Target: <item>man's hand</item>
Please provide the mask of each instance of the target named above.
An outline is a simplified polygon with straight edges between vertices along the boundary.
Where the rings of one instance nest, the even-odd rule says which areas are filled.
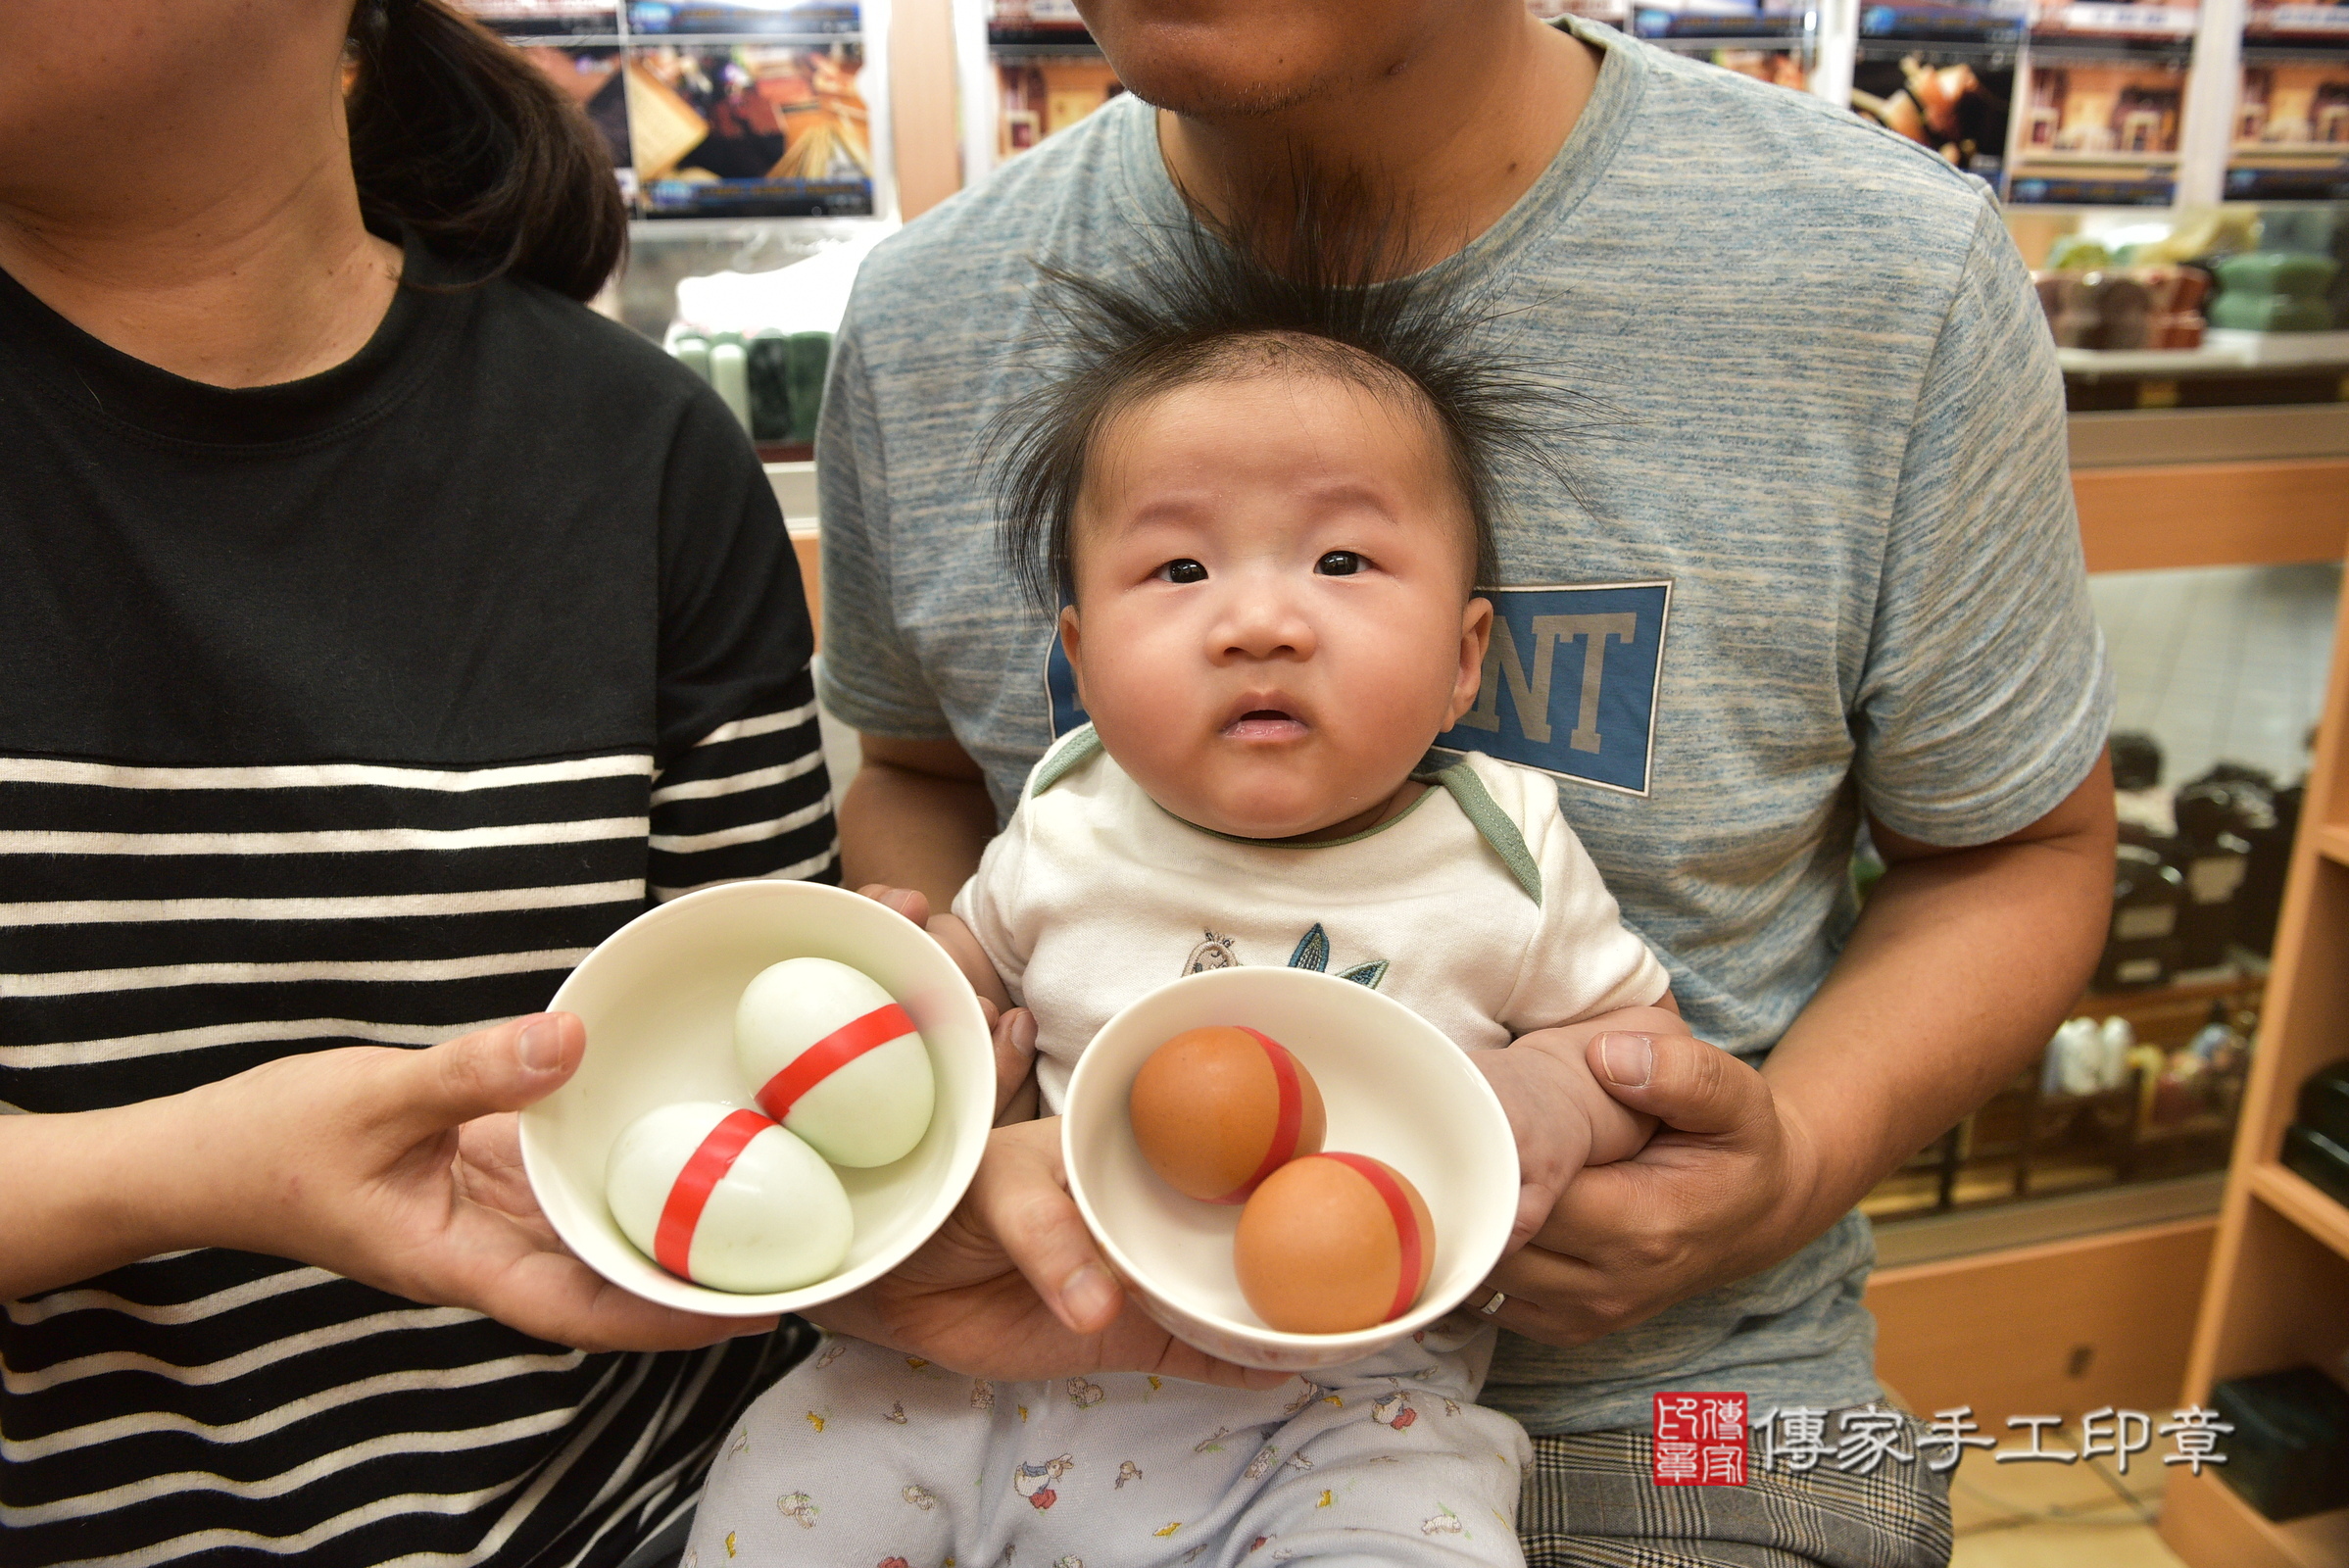
[[[939,1233],[898,1270],[856,1296],[815,1309],[807,1315],[823,1327],[908,1351],[969,1376],[1026,1381],[1126,1369],[1234,1387],[1270,1388],[1289,1375],[1248,1369],[1216,1360],[1175,1339],[1127,1299],[1096,1248],[1065,1186],[1057,1117],[997,1129],[968,1194]]]
[[[352,1047],[287,1057],[183,1094],[123,1108],[138,1124],[126,1141],[151,1140],[158,1157],[140,1182],[149,1225],[177,1244],[231,1247],[305,1261],[418,1302],[475,1309],[536,1338],[584,1349],[691,1348],[771,1328],[775,1320],[703,1316],[655,1305],[604,1281],[561,1245],[536,1203],[521,1168],[514,1112],[566,1082],[584,1054],[585,1030],[574,1014],[536,1014],[422,1051]]]
[[[1688,1297],[1766,1269],[1810,1242],[1808,1139],[1786,1118],[1765,1078],[1729,1054],[1679,1031],[1679,1019],[1661,1015],[1672,1030],[1625,1031],[1621,1015],[1546,1034],[1581,1039],[1591,1071],[1616,1099],[1663,1123],[1642,1149],[1627,1159],[1587,1168],[1567,1188],[1528,1247],[1503,1259],[1487,1283],[1509,1296],[1494,1320],[1543,1343],[1574,1346],[1637,1323]]]

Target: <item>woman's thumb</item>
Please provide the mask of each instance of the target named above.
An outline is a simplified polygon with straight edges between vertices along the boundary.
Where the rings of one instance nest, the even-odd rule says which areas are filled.
[[[534,1013],[406,1055],[399,1090],[401,1102],[394,1114],[421,1133],[452,1127],[483,1115],[521,1109],[563,1085],[576,1068],[585,1052],[585,1026],[574,1013]]]

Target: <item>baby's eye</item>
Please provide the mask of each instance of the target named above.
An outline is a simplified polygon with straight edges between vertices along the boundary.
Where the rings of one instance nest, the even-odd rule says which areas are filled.
[[[1337,550],[1323,554],[1316,563],[1315,571],[1319,574],[1338,576],[1353,575],[1359,572],[1365,564],[1363,558],[1353,551]]]
[[[1159,568],[1156,574],[1163,580],[1176,584],[1192,584],[1206,580],[1208,573],[1203,564],[1192,559],[1186,558],[1168,562]]]

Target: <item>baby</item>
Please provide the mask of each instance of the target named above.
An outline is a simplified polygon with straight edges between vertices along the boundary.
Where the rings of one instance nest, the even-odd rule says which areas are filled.
[[[999,1006],[1032,1009],[1043,1111],[1056,1114],[1075,1059],[1111,1013],[1158,985],[1202,968],[1253,962],[1322,969],[1386,993],[1494,1063],[1521,1035],[1666,997],[1665,971],[1631,932],[1561,812],[1551,777],[1485,758],[1429,752],[1476,699],[1493,612],[1473,586],[1490,572],[1495,457],[1532,451],[1545,396],[1530,378],[1474,357],[1475,316],[1438,281],[1353,287],[1373,260],[1291,248],[1279,273],[1197,230],[1163,240],[1140,276],[1113,284],[1046,270],[1075,362],[1012,414],[1002,437],[1012,558],[1060,609],[1059,635],[1090,721],[1051,747],[972,880],[931,927]],[[1330,1558],[1386,1564],[1522,1564],[1513,1516],[1528,1442],[1512,1419],[1474,1404],[1493,1346],[1482,1297],[1423,1335],[1359,1363],[1256,1393],[1131,1373],[994,1385],[876,1345],[839,1337],[753,1405],[713,1469],[686,1561],[909,1565],[1251,1563]],[[1492,1071],[1527,1157],[1564,1173],[1633,1153],[1650,1126],[1609,1098],[1582,1064],[1528,1050],[1517,1060],[1541,1079]]]

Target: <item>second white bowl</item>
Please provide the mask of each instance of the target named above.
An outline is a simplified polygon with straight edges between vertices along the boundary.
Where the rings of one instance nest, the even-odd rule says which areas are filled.
[[[1498,1260],[1513,1220],[1519,1178],[1513,1137],[1497,1098],[1463,1050],[1406,1007],[1356,983],[1306,970],[1239,966],[1187,976],[1137,1000],[1110,1019],[1089,1045],[1072,1075],[1063,1108],[1063,1149],[1072,1196],[1112,1265],[1153,1320],[1187,1343],[1230,1362],[1302,1373],[1361,1359],[1425,1327],[1461,1302]],[[1315,1078],[1329,1116],[1325,1150],[1368,1154],[1392,1164],[1419,1189],[1434,1221],[1437,1252],[1428,1285],[1409,1313],[1374,1328],[1342,1335],[1292,1335],[1267,1328],[1245,1302],[1232,1264],[1232,1240],[1241,1209],[1185,1199],[1151,1171],[1133,1137],[1127,1107],[1133,1079],[1151,1051],[1182,1030],[1225,1023],[1256,1028],[1288,1048]]]

